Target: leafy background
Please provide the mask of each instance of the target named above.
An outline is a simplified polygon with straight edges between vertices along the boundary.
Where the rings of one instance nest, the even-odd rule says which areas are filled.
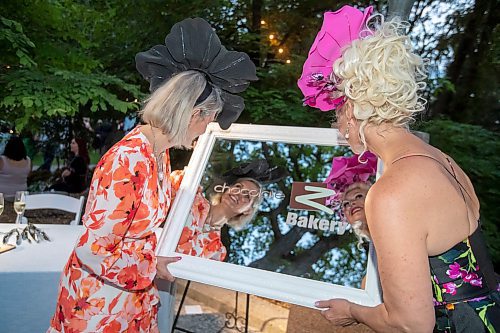
[[[245,92],[246,110],[238,122],[295,126],[328,127],[331,121],[329,113],[321,113],[302,106],[301,96],[296,84],[304,59],[321,24],[323,11],[336,9],[347,3],[361,8],[373,3],[377,12],[387,13],[387,1],[257,0],[172,1],[156,0],[2,0],[0,7],[0,125],[28,135],[44,131],[55,142],[66,143],[70,132],[84,133],[82,117],[90,117],[94,124],[99,119],[122,120],[125,114],[135,114],[147,93],[147,83],[135,72],[134,55],[162,42],[172,25],[188,16],[204,18],[214,26],[227,48],[248,52],[258,68],[259,81]],[[499,103],[499,12],[496,0],[414,0],[411,13],[409,33],[418,52],[428,60],[429,75],[426,96],[429,102],[427,112],[415,123],[414,128],[429,132],[431,143],[451,155],[471,177],[481,202],[481,219],[496,267],[500,264],[500,246],[498,225],[500,176]],[[174,167],[181,168],[189,160],[189,152],[173,152]],[[319,260],[316,265],[325,265]]]

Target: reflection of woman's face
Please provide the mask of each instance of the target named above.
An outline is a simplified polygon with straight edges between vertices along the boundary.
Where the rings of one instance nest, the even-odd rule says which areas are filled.
[[[260,190],[258,186],[251,181],[247,180],[241,180],[236,183],[230,186],[222,195],[220,204],[222,204],[229,208],[234,214],[234,215],[247,214],[251,212],[253,203],[257,200],[260,194]]]
[[[344,198],[342,202],[342,209],[347,220],[351,225],[356,221],[361,221],[366,223],[366,217],[364,208],[365,200],[368,189],[361,187],[356,186],[345,193]]]

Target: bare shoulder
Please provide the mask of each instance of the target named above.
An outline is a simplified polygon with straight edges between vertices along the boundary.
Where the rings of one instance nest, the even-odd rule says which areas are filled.
[[[415,158],[414,160],[403,160],[399,161],[397,166],[389,167],[371,188],[369,193],[369,197],[383,198],[390,201],[403,202],[410,199],[406,194],[410,194],[413,198],[416,194],[431,190],[435,185],[435,180],[440,177],[435,161],[429,160]]]
[[[370,228],[375,228],[390,224],[397,228],[405,228],[406,226],[413,228],[420,226],[425,227],[422,223],[417,223],[417,219],[421,218],[428,202],[439,189],[443,180],[437,167],[435,162],[429,159],[421,158],[416,158],[398,161],[397,166],[392,166],[387,169],[379,180],[373,185],[368,194],[366,204],[366,210],[367,218]]]

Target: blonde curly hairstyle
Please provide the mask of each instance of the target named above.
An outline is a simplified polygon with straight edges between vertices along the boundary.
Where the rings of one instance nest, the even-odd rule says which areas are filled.
[[[427,101],[419,95],[426,85],[423,81],[426,77],[424,63],[421,57],[413,53],[410,38],[404,34],[407,24],[395,18],[385,23],[382,15],[373,15],[369,21],[380,17],[379,24],[375,29],[361,32],[365,37],[354,41],[344,50],[342,56],[333,64],[333,72],[339,79],[338,89],[346,95],[347,101],[340,111],[345,113],[345,108],[352,108],[354,117],[361,122],[359,133],[361,141],[366,151],[366,142],[364,134],[364,129],[367,124],[379,125],[384,122],[393,124],[394,126],[407,128],[410,122],[414,120],[414,115],[419,112],[424,111]]]

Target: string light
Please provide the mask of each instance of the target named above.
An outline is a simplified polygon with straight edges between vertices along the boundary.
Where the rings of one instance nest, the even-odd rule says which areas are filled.
[[[279,48],[278,51],[281,55],[284,51],[283,48]]]
[[[288,58],[286,61],[287,64],[290,64],[291,62],[290,58],[289,60]]]
[[[266,24],[265,20],[262,20],[260,21],[261,25],[265,25]]]
[[[270,40],[273,40],[275,38],[274,34],[270,34],[269,37]]]

